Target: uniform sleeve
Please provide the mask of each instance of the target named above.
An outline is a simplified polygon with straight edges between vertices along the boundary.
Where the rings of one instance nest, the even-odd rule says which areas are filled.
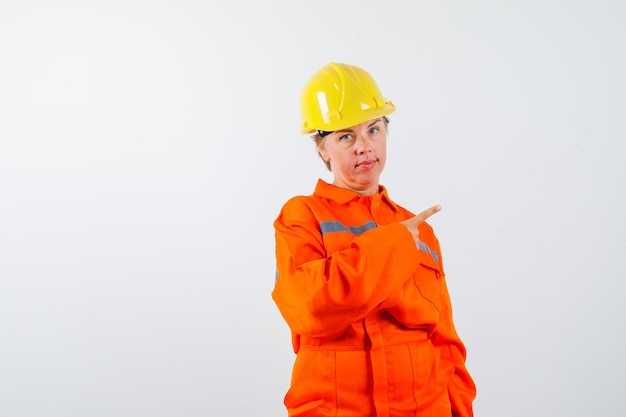
[[[449,364],[453,370],[453,374],[450,379],[448,390],[450,399],[452,406],[452,415],[455,417],[473,417],[473,411],[472,404],[476,394],[476,386],[465,365],[466,355],[466,349],[455,329],[453,321],[451,302],[445,278],[445,274],[441,274],[439,282],[439,290],[441,307],[438,322],[434,334],[430,337],[433,344],[439,351],[441,359]]]
[[[318,221],[305,202],[295,198],[286,203],[274,224],[276,243],[277,277],[272,296],[280,311],[293,333],[315,337],[322,337],[336,334],[374,309],[397,287],[410,278],[412,272],[417,266],[417,249],[410,234],[405,227],[397,223],[377,227],[353,238],[347,248],[333,253],[326,254]]]

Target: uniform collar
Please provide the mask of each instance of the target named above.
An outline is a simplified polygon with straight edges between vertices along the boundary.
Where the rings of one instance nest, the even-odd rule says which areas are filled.
[[[335,201],[339,204],[345,204],[361,197],[357,192],[344,188],[338,187],[332,184],[330,184],[319,178],[314,191],[314,195],[320,197]],[[398,207],[388,196],[386,187],[379,184],[379,193],[372,197],[372,199],[379,198],[387,203],[394,211],[398,212],[400,211]]]

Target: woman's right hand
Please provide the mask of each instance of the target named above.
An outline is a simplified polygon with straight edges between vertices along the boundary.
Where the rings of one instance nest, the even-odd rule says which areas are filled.
[[[423,211],[417,215],[413,217],[406,220],[399,222],[404,226],[411,232],[414,241],[417,248],[419,248],[419,235],[418,226],[431,216],[441,210],[441,205],[435,205]]]

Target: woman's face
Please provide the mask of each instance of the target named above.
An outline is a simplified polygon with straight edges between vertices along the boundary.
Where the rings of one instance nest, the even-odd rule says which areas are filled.
[[[318,150],[324,161],[329,161],[334,175],[333,185],[352,190],[362,195],[372,195],[378,192],[379,177],[384,167],[386,159],[386,126],[382,118],[365,122],[347,129],[336,131],[329,134],[318,144]]]

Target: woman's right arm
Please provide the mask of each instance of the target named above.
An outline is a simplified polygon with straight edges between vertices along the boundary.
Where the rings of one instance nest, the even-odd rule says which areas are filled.
[[[304,200],[296,198],[289,201],[284,207],[275,222],[277,273],[275,286],[272,295],[282,315],[294,333],[315,337],[323,337],[337,333],[369,313],[407,280],[418,265],[417,247],[413,236],[406,226],[396,223],[377,227],[353,238],[345,249],[327,254],[323,242],[323,238],[318,221]]]

